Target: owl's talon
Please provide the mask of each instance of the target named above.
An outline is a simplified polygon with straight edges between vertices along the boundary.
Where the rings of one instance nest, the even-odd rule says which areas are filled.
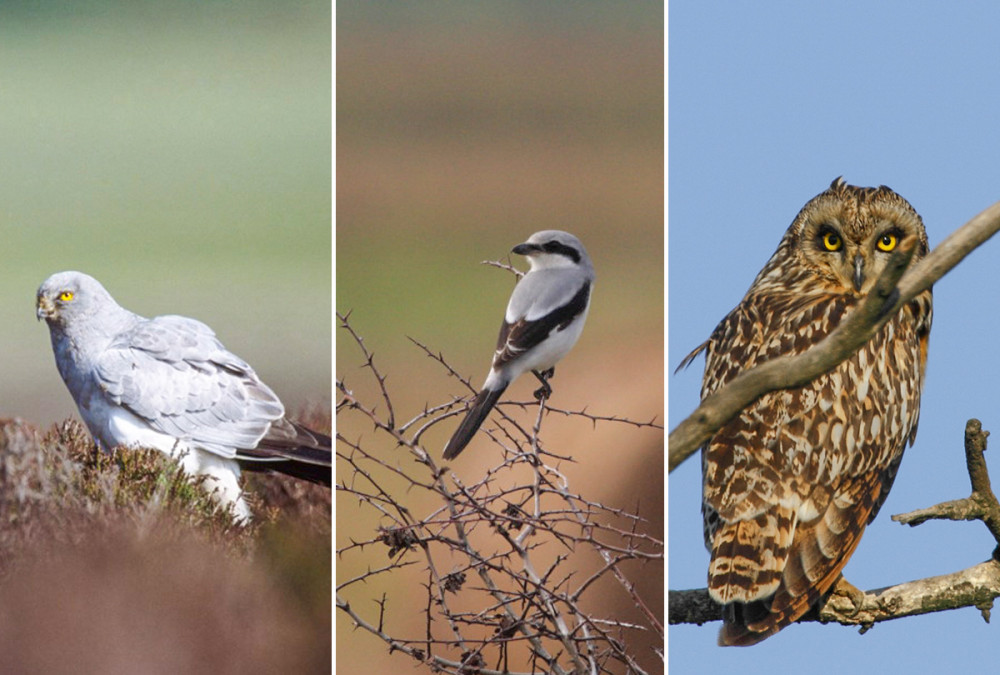
[[[840,611],[847,618],[854,618],[859,614],[863,606],[866,593],[856,587],[841,576],[836,583],[830,593],[831,596],[835,595],[846,598],[851,604],[853,609],[849,611]]]

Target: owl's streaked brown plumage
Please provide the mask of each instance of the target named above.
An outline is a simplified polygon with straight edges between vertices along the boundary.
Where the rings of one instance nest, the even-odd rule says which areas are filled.
[[[747,645],[759,642],[797,619],[831,588],[888,494],[906,445],[915,439],[933,300],[929,289],[910,302],[853,356],[804,387],[768,393],[723,427],[702,449],[704,538],[711,554],[707,585],[712,599],[726,606],[720,645]],[[909,235],[919,238],[914,261],[927,254],[927,237],[919,214],[900,196],[887,187],[863,188],[848,185],[839,178],[802,208],[739,305],[720,322],[707,342],[689,356],[707,350],[702,399],[717,390],[743,371],[778,356],[801,353],[831,332],[871,289],[896,246]]]

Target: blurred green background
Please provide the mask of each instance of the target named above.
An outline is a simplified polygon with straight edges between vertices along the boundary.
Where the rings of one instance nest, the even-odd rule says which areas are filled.
[[[555,406],[646,421],[663,419],[663,165],[663,6],[661,2],[363,2],[337,2],[336,71],[336,307],[365,339],[387,381],[398,420],[408,420],[426,406],[442,403],[468,392],[406,339],[417,338],[479,386],[486,374],[513,279],[509,273],[479,263],[506,258],[511,248],[541,229],[564,229],[581,237],[598,272],[588,324],[574,351],[559,365],[553,382]],[[641,510],[648,532],[662,537],[662,432],[549,417],[545,431],[550,447],[565,447],[578,463],[563,465],[573,489],[606,504]],[[417,572],[413,578],[378,579],[365,587],[366,598],[354,586],[346,599],[370,616],[374,598],[388,592],[387,627],[417,639],[424,634],[419,585],[427,580]],[[414,663],[338,617],[338,665],[346,672],[393,672]],[[349,334],[337,329],[337,375],[366,404],[382,404]],[[338,544],[371,538],[378,523],[353,498],[337,495]],[[497,449],[478,437],[451,468],[473,481],[498,459]],[[338,557],[337,576],[341,581],[388,563],[385,548]],[[643,597],[661,612],[663,566],[650,565],[640,573]],[[428,451],[439,452],[458,421],[436,425],[422,438]],[[372,424],[349,424],[338,419],[338,433],[371,446]],[[537,385],[529,376],[511,387],[506,397],[525,401]],[[650,650],[654,641],[638,647],[642,663],[655,673],[663,666]],[[380,449],[390,463],[411,464],[392,444]],[[611,591],[599,611],[610,611],[620,596]],[[428,513],[433,504],[411,504],[417,514]],[[522,257],[510,256],[518,268],[528,267]]]
[[[4,2],[0,7],[0,340],[3,347],[0,414],[46,425],[76,412],[55,368],[46,326],[34,320],[35,290],[51,272],[78,269],[97,277],[123,306],[145,316],[173,313],[195,317],[211,325],[225,345],[250,363],[293,412],[305,406],[329,406],[331,338],[331,7],[325,0],[293,3],[249,2]]]

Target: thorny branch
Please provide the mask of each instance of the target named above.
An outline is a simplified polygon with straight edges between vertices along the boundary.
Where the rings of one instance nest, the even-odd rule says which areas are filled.
[[[705,399],[697,409],[676,427],[669,435],[669,471],[672,471],[740,411],[768,392],[801,386],[833,368],[859,349],[908,301],[931,286],[976,248],[1000,230],[1000,202],[982,212],[950,235],[923,259],[907,271],[916,244],[915,240],[901,242],[873,290],[859,306],[823,341],[802,354],[774,359],[741,374],[726,386]]]
[[[337,608],[356,626],[435,671],[465,674],[511,673],[520,667],[531,672],[572,673],[645,673],[631,645],[640,632],[652,633],[662,642],[662,618],[652,612],[626,573],[639,565],[662,565],[664,547],[639,514],[604,505],[572,492],[558,464],[570,460],[546,445],[541,434],[546,413],[552,412],[596,424],[615,423],[641,431],[662,432],[660,424],[551,408],[545,399],[535,403],[504,403],[498,406],[499,427],[480,431],[502,449],[498,463],[468,485],[421,446],[421,437],[438,422],[464,413],[464,401],[458,399],[427,408],[408,421],[396,420],[386,379],[346,315],[337,315],[342,325],[362,352],[363,368],[371,374],[379,405],[369,405],[338,377],[337,434],[338,492],[358,503],[358,516],[373,523],[368,535],[339,546],[337,554],[349,578],[337,582]],[[635,606],[639,622],[609,615],[607,597],[615,588]],[[427,575],[412,588],[420,588],[424,599],[415,602],[415,589],[402,593],[386,581],[406,573],[422,565]],[[416,610],[424,615],[422,636],[403,636],[396,624]],[[449,365],[443,356],[412,339],[420,349],[473,392],[472,384]],[[525,425],[513,410],[537,407],[533,425]],[[357,436],[348,438],[346,429],[358,429]]]
[[[910,616],[971,606],[979,609],[988,622],[995,597],[1000,597],[1000,546],[998,546],[989,560],[958,572],[904,583],[865,592],[859,607],[852,599],[832,593],[800,621],[838,622],[843,625],[859,625],[863,634],[876,623]],[[984,457],[988,432],[982,430],[979,420],[972,419],[967,422],[965,433],[966,459],[972,485],[972,495],[967,498],[945,502],[932,507],[892,517],[894,521],[914,526],[931,519],[982,520],[1000,545],[1000,506],[991,488]],[[689,623],[700,624],[722,619],[722,607],[710,599],[707,588],[669,592],[669,624]]]

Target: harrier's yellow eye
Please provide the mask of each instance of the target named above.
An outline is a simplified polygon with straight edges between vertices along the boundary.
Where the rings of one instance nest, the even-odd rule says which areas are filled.
[[[877,246],[879,250],[887,252],[892,251],[896,246],[898,242],[898,237],[892,233],[886,233],[881,236],[877,243]]]
[[[64,302],[68,302],[74,300],[74,293],[70,291],[64,291],[59,295],[59,299]]]
[[[822,241],[824,248],[828,251],[835,252],[841,249],[842,245],[842,240],[839,234],[833,231],[829,231],[822,235]]]

